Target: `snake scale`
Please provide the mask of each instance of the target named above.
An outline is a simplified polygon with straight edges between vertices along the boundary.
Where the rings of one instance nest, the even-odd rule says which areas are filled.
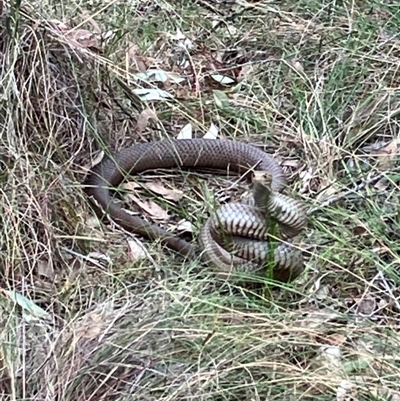
[[[250,170],[265,173],[269,180],[267,188],[260,191],[267,205],[259,207],[257,200],[257,189],[265,187],[262,183],[254,182],[254,198],[244,203],[229,203],[221,207],[206,223],[201,230],[199,242],[203,252],[203,259],[223,272],[239,270],[261,271],[268,249],[268,225],[265,220],[271,216],[281,224],[282,239],[287,239],[300,231],[306,224],[305,211],[299,202],[280,193],[286,184],[285,174],[275,159],[263,151],[249,144],[228,140],[200,139],[183,139],[181,140],[164,140],[147,143],[139,143],[115,153],[112,157],[106,157],[90,171],[85,182],[85,190],[97,215],[101,217],[108,215],[118,224],[125,229],[153,240],[159,240],[170,248],[189,258],[196,256],[197,247],[174,235],[155,224],[150,223],[140,217],[129,214],[113,199],[112,191],[121,183],[126,175],[138,174],[147,170],[175,168],[207,168],[216,173],[223,170],[240,174],[246,173]],[[275,265],[274,278],[281,281],[291,281],[303,271],[303,261],[301,252],[292,247],[290,241],[280,244],[274,251]],[[226,245],[225,234],[231,238]]]

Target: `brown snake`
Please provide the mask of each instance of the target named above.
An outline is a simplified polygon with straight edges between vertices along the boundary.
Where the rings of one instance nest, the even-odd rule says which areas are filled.
[[[85,190],[97,215],[102,217],[108,214],[112,220],[127,230],[154,240],[158,240],[187,257],[195,257],[196,247],[156,225],[148,222],[140,217],[131,215],[123,209],[113,199],[112,192],[123,180],[125,176],[139,173],[148,170],[182,167],[191,168],[209,168],[217,172],[221,170],[245,173],[250,170],[266,172],[272,179],[265,199],[272,202],[272,206],[281,215],[289,214],[289,224],[298,216],[302,230],[305,223],[302,207],[295,200],[278,193],[284,188],[286,181],[283,171],[275,159],[261,150],[248,144],[226,140],[202,139],[181,139],[136,144],[104,159],[92,169],[85,183]],[[203,258],[223,271],[232,270],[232,264],[238,271],[241,265],[247,265],[252,271],[260,268],[260,259],[264,257],[267,249],[266,229],[260,237],[254,235],[245,241],[240,237],[245,230],[246,234],[252,231],[251,224],[234,221],[237,216],[232,210],[244,207],[247,213],[253,214],[248,221],[253,222],[259,218],[257,228],[261,224],[265,227],[265,214],[261,218],[258,206],[235,203],[224,205],[216,214],[226,211],[234,217],[230,223],[234,230],[228,233],[234,237],[234,246],[228,251],[223,249],[216,231],[215,219],[209,219],[201,231],[200,243],[204,251]],[[300,253],[287,244],[281,244],[274,250],[277,267],[276,279],[283,281],[288,281],[298,276],[303,269],[303,261]],[[251,257],[253,262],[246,262],[242,257]],[[271,205],[266,206],[266,213],[270,212]],[[260,245],[255,245],[255,239],[261,240]],[[236,251],[235,256],[231,255],[230,251]],[[234,208],[228,209],[231,204]]]

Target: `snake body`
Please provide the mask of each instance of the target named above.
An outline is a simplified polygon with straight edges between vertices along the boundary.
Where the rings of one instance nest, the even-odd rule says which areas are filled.
[[[186,257],[193,257],[196,253],[196,247],[156,225],[150,223],[138,216],[134,216],[122,209],[112,196],[112,191],[122,182],[126,175],[138,174],[147,170],[175,168],[209,168],[216,172],[223,170],[242,174],[250,170],[267,172],[271,178],[270,186],[272,203],[266,207],[267,212],[274,208],[284,214],[285,206],[289,213],[289,220],[294,216],[301,216],[301,210],[295,210],[295,201],[278,193],[284,188],[286,181],[283,171],[275,159],[260,149],[244,143],[227,140],[201,139],[183,139],[181,140],[165,140],[154,142],[136,144],[104,159],[92,169],[85,183],[85,190],[97,215],[101,217],[108,215],[118,224],[127,230],[154,240],[158,240]],[[230,268],[232,263],[243,264],[243,256],[253,254],[257,260],[265,250],[265,246],[261,246],[261,251],[256,251],[251,239],[244,245],[239,247],[240,256],[236,255],[232,257],[215,242],[215,224],[212,228],[213,220],[209,220],[202,229],[199,242],[205,250],[204,258],[223,270]],[[287,245],[283,244],[275,250],[275,259],[286,270],[295,265],[300,265],[299,256],[291,251]],[[230,221],[237,230],[231,233],[240,237],[244,231],[250,231],[248,222],[254,217],[244,218],[244,222]],[[258,212],[255,205],[235,204],[250,208],[257,216]],[[225,205],[222,211],[229,210],[235,220],[238,215]],[[250,262],[250,268],[254,271],[254,262]],[[266,231],[260,240],[266,240]],[[242,243],[239,237],[235,244]],[[293,228],[291,224],[287,224],[289,229]]]
[[[253,181],[253,197],[244,200],[245,203],[230,203],[221,206],[202,228],[200,234],[200,243],[205,252],[205,259],[211,263],[217,259],[219,269],[226,273],[233,270],[248,271],[265,275],[265,263],[270,261],[271,229],[269,220],[279,224],[279,238],[287,240],[293,238],[303,230],[307,223],[307,217],[305,207],[303,203],[280,193],[276,193],[271,190],[271,180],[265,181],[264,176],[266,172],[255,171]],[[272,277],[276,280],[287,282],[291,281],[300,275],[304,268],[303,256],[302,251],[294,247],[287,241],[275,247],[272,257],[273,266]]]

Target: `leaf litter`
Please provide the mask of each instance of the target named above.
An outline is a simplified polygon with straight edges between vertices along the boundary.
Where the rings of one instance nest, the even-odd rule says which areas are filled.
[[[148,188],[153,192],[164,197],[164,198],[169,200],[178,201],[182,199],[184,195],[184,191],[177,189],[173,189],[167,188],[160,182],[162,181],[155,181],[151,182],[148,182],[144,184],[147,188]]]

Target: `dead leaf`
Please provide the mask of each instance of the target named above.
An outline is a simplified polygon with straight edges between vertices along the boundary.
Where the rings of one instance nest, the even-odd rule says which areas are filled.
[[[370,153],[376,153],[382,148],[386,146],[389,142],[390,141],[386,141],[380,140],[382,141],[375,141],[374,143],[366,145],[361,148],[363,152]]]
[[[353,399],[352,397],[357,395],[357,386],[353,383],[347,380],[342,380],[339,387],[337,388],[336,395],[336,401],[345,401]]]
[[[180,29],[178,28],[176,32],[176,34],[173,34],[167,33],[167,37],[177,42],[178,47],[182,48],[189,51],[193,49],[194,45],[192,41],[184,35]]]
[[[359,222],[359,225],[355,226],[352,231],[354,232],[352,233],[358,236],[362,235],[368,232],[368,229],[363,223]]]
[[[177,136],[177,139],[191,139],[192,137],[192,124],[189,123],[183,127],[180,132]]]
[[[128,251],[129,257],[131,261],[135,261],[146,258],[146,253],[143,246],[139,242],[138,240],[129,240],[127,241],[128,247]]]
[[[226,27],[226,29],[225,36],[230,38],[238,33],[238,28],[233,25],[229,25],[229,23]]]
[[[87,228],[92,229],[96,229],[100,227],[101,225],[100,219],[96,216],[90,215],[85,220],[85,224]],[[99,234],[101,231],[102,230],[99,230]]]
[[[180,190],[176,189],[169,189],[163,186],[160,181],[153,181],[155,182],[150,182],[145,184],[145,186],[155,193],[162,196],[166,199],[177,201],[183,198],[184,192]]]
[[[98,252],[90,252],[87,256],[88,259],[94,259],[107,262],[108,263],[112,263],[112,261],[111,257],[105,254]]]
[[[319,193],[315,199],[317,203],[318,202],[321,203],[326,201],[341,192],[337,185],[333,184],[328,186]]]
[[[377,190],[382,192],[387,190],[389,186],[389,183],[386,181],[385,183],[383,180],[379,180],[375,185],[374,183],[374,188]]]
[[[134,89],[131,91],[141,99],[139,100],[146,101],[159,100],[167,98],[171,99],[175,97],[174,96],[167,92],[160,89],[156,89],[136,88],[138,89]]]
[[[324,286],[319,286],[318,291],[317,289],[314,293],[315,298],[319,300],[320,301],[327,299],[330,293],[330,287],[327,285],[322,285]]]
[[[341,334],[335,333],[336,334],[328,335],[325,338],[328,343],[332,345],[339,346],[343,346],[343,344],[347,341],[347,337]]]
[[[137,183],[132,181],[128,181],[128,182],[123,183],[121,187],[124,189],[128,190],[126,191],[131,191],[135,192],[137,190],[135,189],[141,188],[141,185]]]
[[[153,120],[156,121],[158,120],[157,116],[154,111],[149,108],[145,108],[139,115],[137,119],[137,122],[136,129],[139,134],[143,133],[146,128],[148,125],[149,120]]]
[[[101,35],[103,43],[105,43],[107,44],[110,40],[111,39],[114,37],[115,37],[115,33],[112,31],[110,30],[105,32]]]
[[[231,77],[222,75],[220,74],[210,74],[210,77],[215,81],[220,84],[224,86],[228,86],[233,84],[236,83],[236,80]]]
[[[322,348],[321,356],[324,360],[326,368],[330,371],[337,371],[341,366],[341,348],[338,346],[334,345],[330,345]]]
[[[373,297],[367,298],[363,297],[365,298],[356,298],[355,300],[357,307],[357,313],[358,313],[364,316],[370,316],[376,311],[377,307],[376,299],[372,298]]]
[[[312,329],[316,329],[320,327],[326,327],[327,323],[334,320],[340,319],[340,315],[327,309],[319,310],[311,309],[308,311],[304,311],[301,321],[300,320],[297,326]]]
[[[173,40],[185,40],[186,38],[186,37],[179,28],[178,28],[175,34],[172,34],[167,32],[166,35],[169,38]]]
[[[379,165],[382,169],[386,169],[390,167],[392,163],[393,159],[400,155],[400,138],[394,138],[390,143],[385,146],[380,148],[378,151],[374,152],[377,156]]]
[[[104,151],[100,151],[93,161],[92,162],[90,167],[88,168],[91,168],[95,166],[101,162],[104,156]]]
[[[76,332],[78,337],[88,339],[93,339],[99,336],[103,331],[103,321],[101,315],[96,313],[91,313],[86,321],[80,321],[81,326],[76,328]]]
[[[70,30],[71,28],[69,25],[61,21],[56,19],[51,19],[53,20],[49,20],[49,23],[53,25],[54,27],[59,29],[62,33],[63,32]]]
[[[175,229],[178,231],[185,232],[193,232],[193,226],[191,222],[186,220],[183,220],[179,222],[174,228]]]
[[[74,29],[67,24],[61,21],[57,20],[51,20],[50,22],[63,34],[65,38],[75,46],[79,47],[88,48],[94,48],[98,50],[101,50],[99,35],[96,34],[88,30],[79,28]]]
[[[242,67],[238,76],[238,80],[240,81],[245,80],[251,80],[255,74],[256,72],[255,66],[251,64],[247,64],[249,65],[245,65]]]
[[[219,131],[217,126],[213,124],[211,124],[210,128],[204,136],[204,138],[211,139],[217,139]]]
[[[162,34],[162,36],[160,36],[156,39],[155,40],[153,44],[148,48],[147,53],[151,56],[155,57],[165,43],[165,38]]]
[[[293,59],[289,61],[290,65],[297,71],[303,73],[304,73],[304,70],[303,65],[297,60]]]
[[[155,219],[165,221],[169,219],[169,217],[168,212],[161,207],[157,204],[155,202],[146,200],[142,200],[131,194],[126,195],[133,201],[143,210],[149,214],[149,215]]]
[[[134,77],[142,80],[148,82],[176,83],[180,83],[186,80],[186,79],[181,77],[178,75],[174,73],[161,70],[150,69],[146,71],[134,74],[133,75]]]
[[[49,260],[39,260],[37,266],[37,273],[40,275],[50,279],[53,280],[55,276],[54,271],[54,269],[52,263],[49,262]]]
[[[299,177],[301,181],[303,184],[299,191],[299,193],[304,193],[308,191],[311,185],[312,179],[313,179],[315,175],[314,171],[310,168],[311,169],[301,171],[299,174]]]
[[[131,71],[137,71],[144,72],[147,70],[147,66],[145,62],[143,57],[138,54],[139,53],[139,49],[137,45],[132,43],[129,46],[125,56],[127,65]]]
[[[89,48],[93,48],[100,49],[100,43],[98,37],[93,33],[87,30],[81,29],[76,29],[72,31],[71,31],[66,35],[70,40],[74,41],[80,45],[82,47]]]

